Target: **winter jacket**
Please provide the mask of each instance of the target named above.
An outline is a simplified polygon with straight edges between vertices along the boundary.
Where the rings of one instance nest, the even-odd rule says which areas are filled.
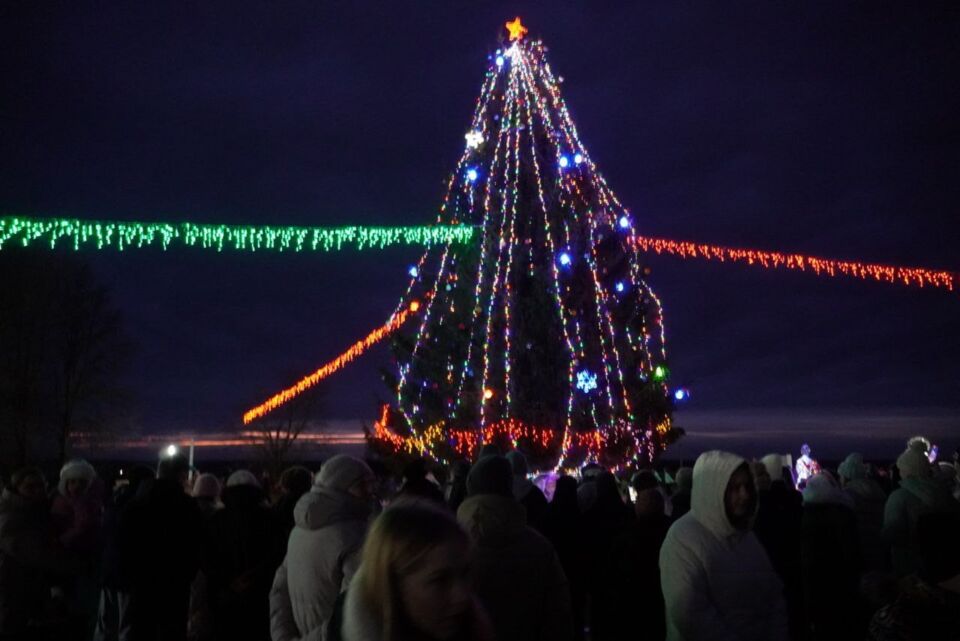
[[[256,487],[239,485],[226,488],[223,493],[224,508],[215,512],[209,524],[208,544],[204,569],[208,584],[209,604],[213,617],[215,638],[230,641],[240,638],[269,640],[269,594],[275,572],[283,557],[282,530],[271,509],[264,505],[262,491]]]
[[[136,497],[121,514],[118,538],[120,557],[121,581],[130,594],[128,611],[132,641],[144,639],[171,641],[185,639],[191,584],[199,569],[203,545],[203,523],[198,507],[175,480],[158,479],[142,484]]]
[[[787,623],[782,585],[761,545],[752,532],[739,530],[732,525],[726,515],[724,497],[727,485],[733,473],[746,460],[731,454],[714,451],[700,455],[695,465],[690,512],[671,525],[660,553],[659,562],[667,622],[667,639],[674,641],[778,641],[787,639]]]
[[[852,508],[853,502],[849,495],[841,491],[824,475],[817,475],[808,480],[804,493],[804,499],[801,544],[804,601],[806,605],[807,620],[814,640],[821,641],[836,639],[861,639],[865,633],[867,621],[860,615],[859,600],[859,585],[862,566],[856,518]]]
[[[960,511],[960,506],[944,488],[932,478],[914,478],[903,479],[900,484],[900,488],[891,493],[885,505],[882,535],[884,539],[891,547],[891,559],[894,572],[900,576],[916,572],[920,566],[919,556],[915,548],[915,540],[917,523],[921,515],[929,513],[947,513]]]
[[[285,559],[277,570],[270,593],[271,635],[273,641],[285,641],[298,638],[321,640],[326,638],[325,626],[331,617],[338,594],[345,589],[357,568],[371,510],[369,505],[345,492],[314,485],[310,492],[301,497],[294,510],[295,526],[289,537]]]
[[[524,508],[514,498],[490,494],[479,494],[466,499],[458,510],[456,517],[475,543],[473,565],[477,593],[492,621],[499,641],[568,641],[573,638],[573,622],[569,586],[555,551],[545,538],[527,525]]]
[[[101,540],[100,532],[103,509],[101,502],[92,493],[78,498],[72,498],[60,493],[54,497],[51,508],[51,514],[61,542],[66,548],[79,553],[93,554],[99,550]]]
[[[0,497],[0,637],[23,634],[28,624],[39,617],[50,595],[51,578],[66,572],[75,572],[81,569],[79,561],[64,549],[57,539],[45,503],[32,503],[15,493],[5,489]]]
[[[857,519],[858,533],[865,571],[883,571],[889,567],[889,553],[881,535],[883,527],[885,505],[887,497],[878,483],[871,478],[861,478],[845,482],[844,491],[854,500],[854,513]]]

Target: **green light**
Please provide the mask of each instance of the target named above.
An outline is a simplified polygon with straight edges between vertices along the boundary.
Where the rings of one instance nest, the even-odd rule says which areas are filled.
[[[659,365],[655,367],[653,374],[653,380],[659,382],[664,380],[669,376],[669,371],[663,365]]]
[[[343,227],[247,226],[215,224],[118,222],[57,218],[0,217],[0,251],[7,241],[18,242],[25,247],[37,242],[46,242],[52,249],[62,240],[72,244],[74,250],[89,247],[123,250],[158,245],[165,249],[176,243],[188,246],[221,251],[225,248],[248,251],[339,251],[345,248],[366,249],[381,249],[396,245],[425,245],[470,242],[475,228],[465,225],[409,226],[389,227],[349,226]]]

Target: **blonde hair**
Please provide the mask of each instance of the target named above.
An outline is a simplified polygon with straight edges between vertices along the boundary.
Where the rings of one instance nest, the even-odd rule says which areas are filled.
[[[469,538],[451,514],[422,501],[406,500],[393,504],[376,519],[368,535],[362,551],[362,561],[352,585],[357,589],[371,616],[378,618],[384,641],[396,641],[402,634],[404,623],[400,581],[416,567],[432,549],[449,542],[460,542],[468,546]]]

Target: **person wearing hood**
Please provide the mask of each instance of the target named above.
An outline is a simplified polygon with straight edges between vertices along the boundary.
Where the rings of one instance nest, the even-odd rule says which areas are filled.
[[[503,641],[570,641],[574,635],[569,586],[556,553],[550,543],[526,523],[526,512],[513,496],[513,468],[504,456],[495,455],[481,458],[473,467],[467,479],[468,497],[458,509],[457,518],[474,543],[473,566],[477,593],[491,618],[498,640]]]
[[[848,494],[842,491],[828,472],[822,472],[809,478],[803,491],[803,518],[801,534],[801,550],[804,599],[808,624],[812,639],[820,640],[862,638],[866,628],[866,612],[859,606],[859,588],[862,565],[856,518],[853,511],[854,501]]]
[[[205,520],[209,520],[217,510],[224,507],[220,500],[221,491],[221,485],[216,475],[209,473],[204,473],[198,475],[194,482],[191,494],[202,514]]]
[[[26,467],[15,472],[8,487],[0,494],[0,639],[28,639],[37,634],[37,626],[43,622],[44,611],[50,600],[52,581],[67,573],[80,571],[82,562],[63,547],[56,534],[49,512],[46,496],[46,481],[41,471],[34,467]]]
[[[889,553],[881,535],[883,526],[884,508],[887,497],[880,485],[870,477],[867,466],[863,461],[862,455],[858,453],[850,453],[837,469],[841,487],[853,500],[864,570],[878,572],[887,570],[889,566]]]
[[[491,624],[472,588],[470,580],[470,540],[448,510],[427,501],[403,499],[394,503],[376,519],[363,549],[361,565],[347,592],[341,631],[344,641],[394,641],[419,639],[435,641],[490,641],[494,638]],[[330,629],[330,637],[336,638],[337,630]]]
[[[896,463],[901,479],[899,488],[891,493],[885,505],[882,536],[891,547],[891,562],[894,572],[901,577],[917,571],[920,565],[920,557],[916,541],[917,522],[922,515],[933,513],[951,513],[960,511],[960,506],[946,490],[932,476],[930,461],[918,445],[912,443],[898,458]]]
[[[712,451],[701,454],[694,466],[690,512],[673,523],[661,548],[659,562],[666,617],[668,641],[782,641],[789,637],[782,585],[763,548],[751,530],[757,509],[757,492],[749,465],[743,458],[726,452]]]
[[[273,641],[288,641],[295,639],[322,641],[327,638],[327,625],[333,615],[339,594],[346,589],[360,562],[360,555],[372,509],[376,479],[371,469],[363,461],[348,455],[336,455],[326,462],[316,476],[311,490],[300,498],[294,510],[295,525],[289,536],[285,558],[277,570],[270,593],[271,637]]]
[[[75,459],[68,462],[62,467],[57,491],[51,506],[51,513],[61,541],[66,548],[81,554],[92,554],[98,549],[102,509],[102,501],[96,494],[94,483],[97,479],[96,470],[84,459]]]
[[[526,457],[518,450],[513,450],[506,455],[513,471],[513,493],[515,498],[526,509],[528,525],[540,532],[544,533],[545,522],[548,503],[543,491],[527,478],[529,472]]]
[[[448,507],[454,515],[467,496],[466,481],[470,468],[470,464],[464,460],[459,460],[453,463],[451,471],[451,478],[445,493],[445,499]]]
[[[130,641],[181,641],[186,638],[191,586],[200,567],[204,524],[199,509],[186,490],[190,466],[185,456],[176,455],[160,461],[155,480],[142,484],[137,496],[120,515],[118,538],[121,581],[129,591],[127,611]]]
[[[223,492],[223,509],[217,511],[211,518],[204,567],[208,588],[208,597],[214,632],[213,638],[219,641],[230,641],[241,638],[259,641],[270,639],[269,593],[274,575],[283,557],[282,530],[271,509],[266,505],[264,493],[256,477],[247,470],[240,470],[230,474]]]

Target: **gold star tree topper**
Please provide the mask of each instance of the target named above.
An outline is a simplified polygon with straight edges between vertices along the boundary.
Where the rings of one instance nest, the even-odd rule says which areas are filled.
[[[522,25],[520,17],[517,17],[512,21],[504,23],[506,28],[509,32],[509,41],[517,41],[519,40],[528,33],[528,29]]]

